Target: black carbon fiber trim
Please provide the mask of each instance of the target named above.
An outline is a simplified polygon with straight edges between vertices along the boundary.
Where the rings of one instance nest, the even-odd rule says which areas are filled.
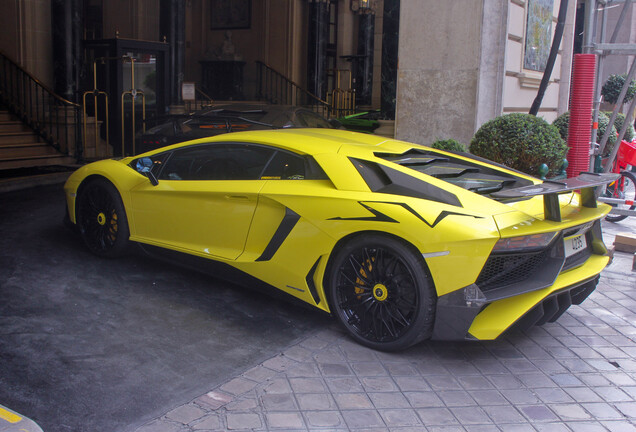
[[[577,305],[583,302],[595,289],[600,277],[598,275],[561,290],[548,296],[516,321],[507,331],[524,331],[535,325],[542,325],[548,322],[554,322],[572,305]]]
[[[289,208],[286,208],[286,213],[276,231],[260,257],[255,260],[258,261],[267,261],[271,259],[280,247],[287,237],[300,218],[300,216]]]
[[[380,164],[373,162],[350,157],[349,159],[356,168],[368,186],[370,190],[374,192],[405,196],[429,200],[446,204],[458,207],[463,207],[457,196],[450,192],[425,182],[414,177]]]
[[[447,211],[445,210],[441,212],[431,224],[406,203],[378,201],[368,201],[366,202],[372,204],[374,203],[396,205],[402,207],[408,211],[430,227],[433,228],[448,216],[454,215],[457,216],[463,216],[477,218],[481,218],[483,217],[469,214]],[[328,218],[328,220],[344,220],[369,221],[399,223],[399,222],[385,214],[371,207],[363,202],[359,201],[358,203],[374,215],[375,216],[349,218],[339,217]]]
[[[306,278],[307,285],[316,305],[320,304],[321,300],[318,294],[314,281],[314,275],[321,258],[318,259],[314,264],[307,275]]]
[[[440,213],[432,224],[430,223],[406,203],[386,203],[391,204],[399,205],[404,208],[415,216],[430,227],[433,228],[445,218],[452,215],[457,216],[463,216],[477,218],[484,218],[481,216],[479,216],[462,213],[454,212],[447,211],[445,210]]]
[[[330,218],[327,220],[339,220],[362,221],[370,221],[383,222],[398,223],[398,221],[379,211],[374,209],[360,201],[358,203],[371,213],[373,214],[373,216],[361,217],[351,217],[353,218],[337,217]],[[386,203],[389,204],[395,204],[393,203]]]

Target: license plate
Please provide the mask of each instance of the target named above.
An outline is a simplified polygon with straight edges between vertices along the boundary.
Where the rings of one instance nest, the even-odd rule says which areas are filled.
[[[585,234],[584,234],[564,239],[565,252],[565,256],[568,257],[577,253],[583,250],[587,247],[587,243]]]

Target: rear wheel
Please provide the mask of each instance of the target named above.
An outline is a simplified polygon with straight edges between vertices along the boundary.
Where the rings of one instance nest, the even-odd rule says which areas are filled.
[[[626,200],[636,200],[636,178],[631,172],[623,171],[619,180],[608,185],[607,186],[604,195],[605,197]],[[605,219],[610,222],[618,222],[623,220],[629,216],[623,215],[618,215],[608,214]],[[625,209],[634,210],[636,206],[632,205],[620,204],[617,205],[613,204],[611,205],[620,209]]]
[[[433,328],[436,297],[431,281],[422,258],[412,248],[398,240],[387,236],[372,234],[354,238],[336,253],[330,266],[329,289],[332,311],[339,321],[356,341],[371,348],[387,351],[392,351],[404,349],[430,336]]]
[[[96,179],[91,181],[82,188],[78,196],[76,207],[77,223],[82,238],[87,247],[95,254],[104,257],[112,257],[121,256],[125,251],[129,243],[129,228],[123,204],[117,189],[105,179]]]

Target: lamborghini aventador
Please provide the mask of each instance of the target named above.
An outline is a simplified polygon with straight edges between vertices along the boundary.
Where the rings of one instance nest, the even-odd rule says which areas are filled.
[[[134,243],[145,249],[194,259],[203,268],[207,262],[221,264],[332,314],[356,341],[379,350],[401,350],[424,339],[495,340],[506,331],[554,321],[573,304],[579,304],[595,289],[600,273],[610,260],[602,238],[600,220],[610,208],[596,202],[594,189],[615,179],[611,174],[584,174],[561,182],[543,181],[465,153],[450,153],[407,142],[341,130],[295,129],[230,133],[169,146],[134,157],[96,161],[77,170],[65,184],[68,217],[91,252],[104,257],[120,256]]]

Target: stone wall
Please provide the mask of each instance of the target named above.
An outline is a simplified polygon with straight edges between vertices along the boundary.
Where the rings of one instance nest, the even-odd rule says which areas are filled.
[[[480,70],[480,47],[482,26],[483,2],[476,0],[455,0],[451,2],[442,2],[431,0],[402,0],[400,14],[399,59],[396,117],[396,138],[427,144],[439,139],[453,138],[467,143],[474,131]]]
[[[430,0],[401,0],[398,87],[396,122],[396,138],[428,144],[438,139],[453,138],[467,144],[481,124],[499,115],[514,112],[528,112],[537,92],[543,73],[524,69],[523,64],[527,0],[455,0],[451,2],[441,2]],[[570,2],[563,41],[539,115],[550,121],[567,109],[576,2]],[[554,34],[560,1],[554,0],[552,30]]]
[[[0,49],[16,62],[46,85],[52,87],[53,66],[52,62],[51,1],[47,0],[22,0],[20,1],[3,1],[0,14]]]

